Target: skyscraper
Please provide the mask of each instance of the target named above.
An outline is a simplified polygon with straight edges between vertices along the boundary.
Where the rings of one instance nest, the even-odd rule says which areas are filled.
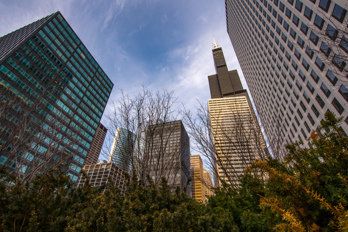
[[[212,182],[211,176],[210,172],[206,170],[203,167],[203,182],[205,186],[205,193],[206,201],[208,197],[214,195],[213,189],[212,189],[214,186]]]
[[[242,86],[240,79],[236,70],[228,71],[223,53],[222,48],[215,45],[213,52],[214,61],[217,74],[208,76],[211,95],[212,99],[208,99],[209,112],[215,152],[215,160],[214,181],[216,186],[220,186],[222,181],[230,185],[239,186],[239,178],[243,175],[245,168],[257,159],[265,158],[266,150],[265,143],[247,92]]]
[[[85,164],[83,165],[89,165],[96,164],[98,160],[106,135],[107,131],[107,129],[103,124],[99,123],[94,137],[92,141],[91,146],[88,153],[86,157]]]
[[[191,177],[192,183],[191,187],[192,193],[192,198],[196,200],[202,202],[206,202],[205,193],[204,176],[203,171],[204,171],[202,159],[201,159],[200,155],[191,155]]]
[[[160,183],[162,177],[165,177],[173,191],[178,187],[185,187],[190,177],[190,147],[189,138],[181,120],[152,124],[147,127],[146,136],[145,150],[143,154],[142,161],[143,163],[141,167],[145,170],[145,175],[149,175],[156,185]],[[191,189],[187,189],[187,193],[191,196]]]
[[[131,161],[134,145],[135,140],[135,136],[133,133],[126,129],[122,128],[117,128],[116,135],[115,135],[111,150],[108,161],[113,163],[122,170],[126,172],[129,172],[131,167]]]
[[[11,168],[24,178],[28,175],[45,172],[50,167],[63,163],[69,170],[69,175],[73,181],[77,181],[81,169],[83,165],[95,134],[112,88],[113,84],[60,13],[57,12],[0,38],[0,83],[2,110],[7,113],[1,115],[0,128],[1,147],[0,162]]]
[[[328,109],[338,116],[343,116],[345,121],[340,126],[348,134],[348,113],[347,109],[348,93],[348,85],[346,79],[348,72],[346,64],[348,55],[347,12],[348,5],[346,0],[252,0],[226,0],[227,30],[231,40],[250,90],[274,155],[281,158],[285,152],[284,145],[289,142],[307,139],[312,131],[317,128]]]

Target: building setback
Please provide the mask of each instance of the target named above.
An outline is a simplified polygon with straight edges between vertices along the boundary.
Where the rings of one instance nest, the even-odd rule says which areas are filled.
[[[112,184],[108,181],[110,181],[114,184],[120,189],[122,195],[123,193],[124,195],[126,188],[126,172],[123,171],[119,168],[113,163],[103,163],[101,164],[87,165],[83,167],[83,171],[84,171],[86,176],[82,175],[81,175],[77,186],[80,187],[84,185],[87,177],[89,181],[90,186],[93,187],[107,186],[108,184]]]
[[[117,128],[114,140],[112,146],[108,161],[109,163],[111,162],[124,171],[128,173],[130,172],[131,164],[132,157],[135,139],[136,138],[134,134],[128,130],[123,128]]]
[[[103,124],[99,123],[94,137],[88,153],[86,157],[85,164],[83,165],[89,165],[96,164],[100,155],[101,150],[106,136],[107,130],[107,129]]]
[[[145,149],[142,159],[146,164],[141,166],[148,170],[144,170],[147,176],[147,173],[157,185],[160,183],[162,177],[165,177],[173,191],[178,187],[185,188],[190,177],[190,149],[189,138],[181,120],[154,124],[147,127]],[[191,196],[191,190],[189,187],[186,192]]]
[[[214,182],[216,186],[221,186],[222,181],[233,186],[238,186],[240,177],[244,174],[245,168],[257,159],[261,159],[265,157],[267,151],[264,140],[249,98],[247,91],[243,88],[238,75],[237,70],[228,71],[223,53],[222,48],[215,45],[213,52],[214,61],[217,74],[208,76],[211,95],[212,99],[208,99],[208,105],[215,152],[215,159]]]
[[[112,88],[113,84],[60,13],[57,12],[0,38],[0,86],[2,101],[10,105],[6,110],[7,116],[1,118],[0,124],[1,132],[1,143],[0,162],[7,165],[11,162],[11,167],[15,170],[19,170],[21,175],[38,172],[45,172],[49,167],[63,163],[69,170],[69,175],[73,181],[77,181],[80,171],[83,166],[90,148]],[[22,146],[15,146],[16,141]]]
[[[348,112],[347,108],[348,94],[348,85],[346,79],[348,73],[347,62],[348,58],[347,9],[347,0],[266,0],[262,1],[254,0],[225,0],[226,12],[227,30],[250,90],[274,156],[280,158],[285,154],[284,145],[293,141],[306,140],[312,131],[318,127],[327,110],[334,112],[337,116],[343,116],[345,121],[341,125],[342,129],[348,134]]]

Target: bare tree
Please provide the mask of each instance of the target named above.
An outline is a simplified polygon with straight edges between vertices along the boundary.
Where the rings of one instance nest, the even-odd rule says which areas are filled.
[[[219,184],[226,184],[232,188],[236,188],[240,183],[240,177],[243,175],[245,168],[257,159],[264,159],[267,155],[267,149],[262,136],[261,131],[257,123],[256,116],[248,108],[240,108],[239,103],[225,103],[233,98],[216,99],[221,102],[224,106],[210,102],[210,107],[200,102],[194,114],[189,110],[183,110],[184,121],[187,126],[190,137],[193,141],[193,149],[202,154],[210,168],[214,174],[214,178],[215,186],[219,186]],[[209,101],[216,101],[215,98]],[[256,175],[259,173],[253,173]]]
[[[156,184],[160,184],[162,177],[165,177],[171,186],[181,186],[185,185],[190,175],[190,155],[189,140],[181,121],[177,121],[177,115],[173,109],[177,99],[173,96],[173,92],[169,92],[165,91],[152,93],[144,88],[142,92],[132,98],[122,92],[122,96],[120,101],[114,105],[114,111],[109,117],[110,124],[109,131],[116,132],[118,127],[130,132],[136,136],[136,140],[132,141],[132,136],[126,136],[127,143],[128,148],[124,149],[120,149],[121,153],[117,155],[128,159],[133,173],[135,173],[141,182],[146,185],[149,181],[148,176]],[[109,154],[110,148],[107,148],[103,155]]]

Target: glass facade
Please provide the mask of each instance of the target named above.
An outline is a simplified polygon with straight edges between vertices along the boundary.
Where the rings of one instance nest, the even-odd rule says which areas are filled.
[[[339,92],[339,85],[347,86],[346,78],[348,71],[344,58],[347,54],[346,38],[347,18],[346,14],[347,8],[345,0],[296,1],[274,0],[225,0],[226,7],[227,29],[260,117],[272,151],[282,156],[285,152],[284,144],[300,140],[305,141],[310,135],[306,127],[311,124],[310,131],[316,129],[324,117],[326,111],[329,110],[346,118],[348,114],[346,109],[347,101]],[[295,118],[294,112],[299,111],[302,115],[306,115],[300,103],[301,101],[307,109],[311,108],[314,112],[309,112],[308,117]],[[341,127],[348,135],[348,123],[342,123]],[[281,34],[283,38],[287,38],[287,44],[284,39],[277,43],[277,34]],[[284,54],[288,61],[277,55],[278,51]],[[287,125],[298,125],[297,120],[299,124],[296,129]],[[280,84],[285,82],[289,83],[287,87]],[[280,6],[281,2],[285,7],[285,12]],[[308,88],[298,88],[304,85]],[[295,99],[291,105],[290,99]],[[290,90],[294,87],[298,90]],[[279,20],[280,16],[284,20]],[[279,71],[282,75],[278,75]],[[284,115],[288,115],[287,119]]]
[[[69,170],[72,180],[77,181],[79,173],[82,167],[99,123],[113,86],[113,84],[60,13],[58,12],[41,20],[40,23],[36,22],[37,27],[28,32],[26,36],[8,51],[4,51],[0,61],[0,82],[3,91],[9,91],[26,104],[19,104],[24,113],[40,121],[39,129],[45,139],[36,142],[37,132],[30,141],[30,149],[18,151],[17,157],[22,155],[22,160],[19,165],[30,166],[27,157],[32,157],[36,159],[47,158],[47,154],[53,143],[58,147],[54,152],[65,153],[56,161],[60,162],[67,157],[71,158],[69,162]],[[6,37],[11,37],[10,33],[0,39],[0,46],[2,50],[5,43],[14,43]],[[4,130],[9,129],[14,131],[11,125],[1,122],[2,136]],[[12,33],[18,33],[33,25],[29,25]],[[8,141],[3,137],[1,142],[8,145],[12,141]],[[24,123],[20,116],[18,120],[25,126],[31,126]],[[39,145],[42,149],[36,149]]]

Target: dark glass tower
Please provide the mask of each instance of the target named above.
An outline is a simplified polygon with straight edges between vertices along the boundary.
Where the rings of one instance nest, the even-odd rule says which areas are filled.
[[[79,173],[84,163],[111,91],[113,84],[60,13],[57,12],[0,38],[0,90],[2,112],[0,120],[0,164],[6,165],[25,179],[30,176],[47,171],[51,167],[61,163],[68,168],[71,179],[77,181]]]

